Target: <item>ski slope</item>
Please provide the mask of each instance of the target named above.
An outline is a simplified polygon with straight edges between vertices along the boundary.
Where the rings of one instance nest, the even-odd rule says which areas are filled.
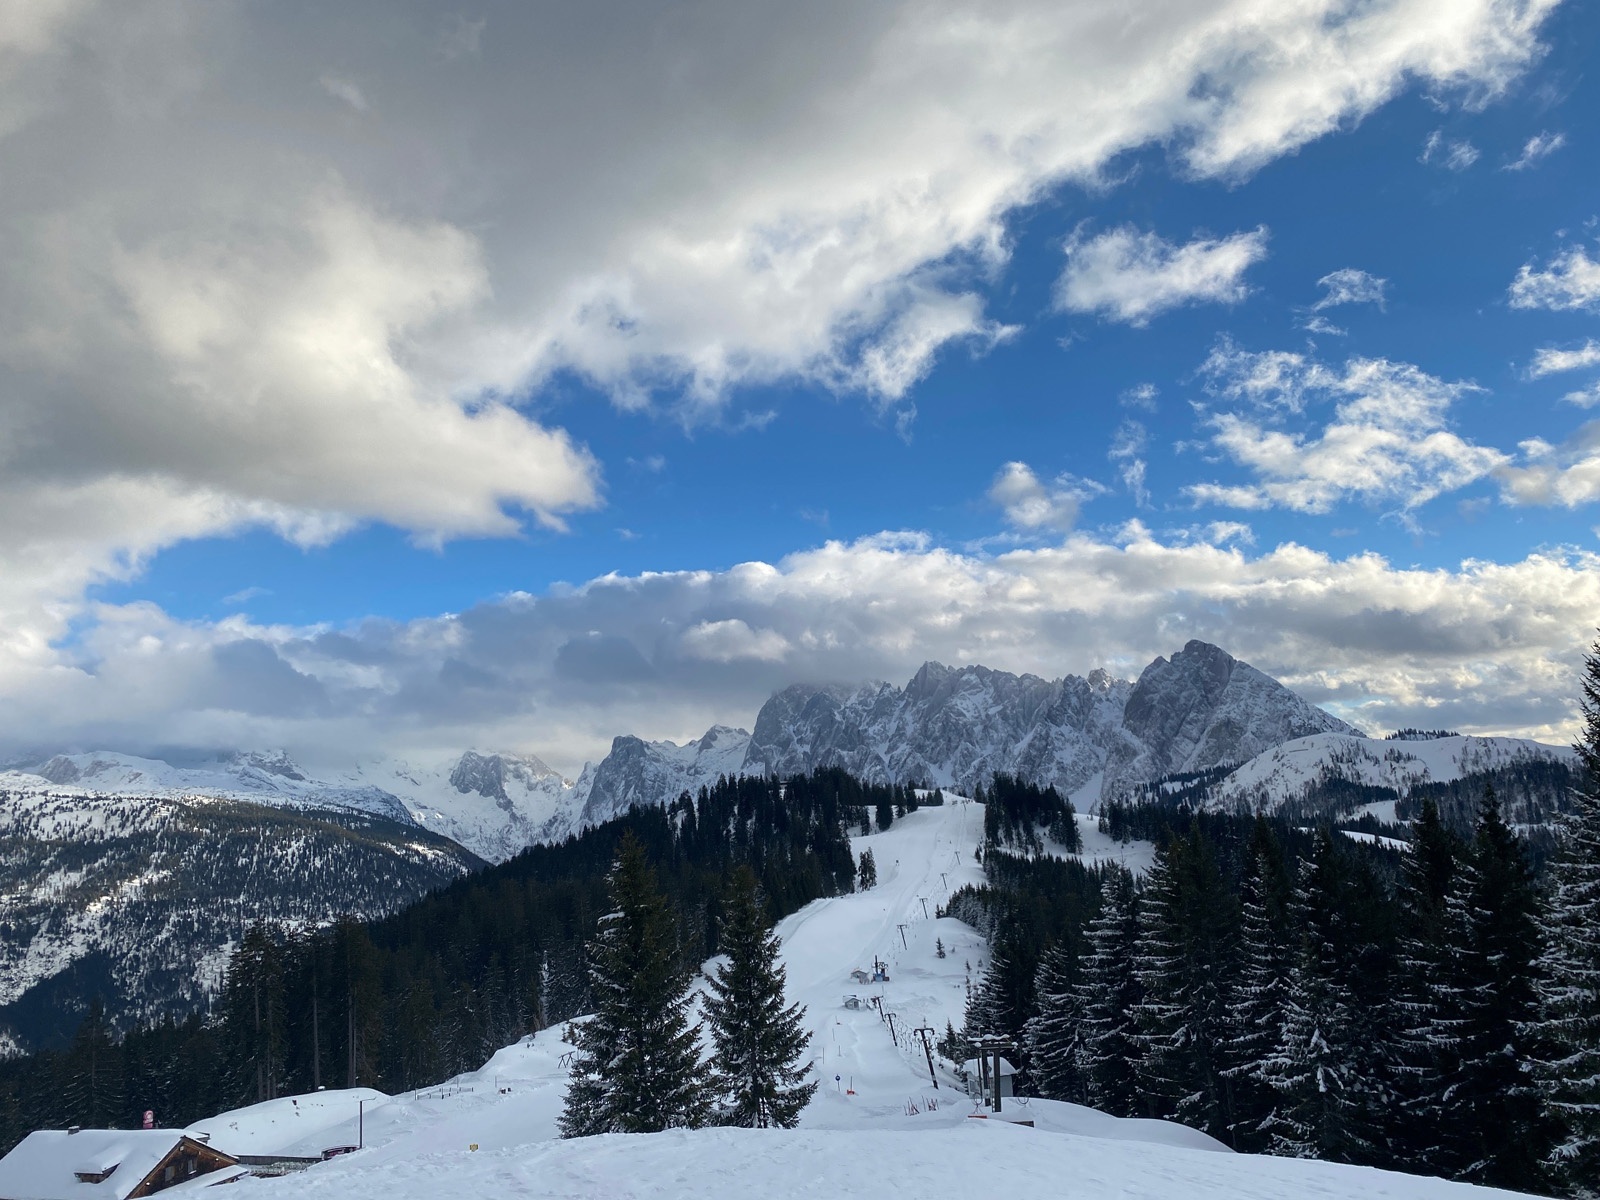
[[[1034,1122],[1030,1129],[978,1114],[937,1056],[933,1079],[920,1043],[899,1033],[923,1026],[941,1034],[947,1020],[960,1024],[968,980],[981,972],[988,950],[976,932],[935,912],[955,889],[982,879],[973,855],[982,834],[982,808],[953,798],[944,808],[918,810],[884,832],[853,840],[856,851],[872,848],[881,880],[872,891],[817,901],[780,924],[790,996],[806,1005],[820,1087],[796,1131],[703,1130],[560,1141],[555,1132],[567,1080],[560,1029],[547,1029],[499,1052],[482,1069],[435,1088],[389,1097],[365,1089],[278,1100],[220,1116],[192,1127],[231,1153],[309,1155],[358,1142],[357,1103],[362,1102],[365,1148],[284,1179],[244,1181],[235,1197],[433,1200],[438,1197],[648,1197],[671,1200],[708,1197],[957,1198],[1070,1194],[1077,1200],[1304,1200],[1349,1197],[1427,1200],[1491,1195],[1484,1189],[1362,1168],[1234,1154],[1202,1133],[1168,1122],[1117,1119],[1077,1105],[1008,1099],[1001,1117]],[[895,1018],[895,1035],[875,1007],[845,1008],[848,995],[877,999]],[[887,965],[887,982],[852,983],[852,969],[871,970],[875,958]]]

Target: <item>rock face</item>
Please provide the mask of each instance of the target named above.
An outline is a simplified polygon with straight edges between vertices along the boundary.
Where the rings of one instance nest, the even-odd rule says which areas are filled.
[[[573,830],[599,824],[625,812],[632,804],[663,804],[677,798],[684,790],[692,793],[723,775],[738,775],[742,770],[751,736],[746,730],[716,725],[699,739],[679,745],[669,741],[649,742],[629,735],[615,738],[610,752],[597,766],[586,768],[575,789],[583,799]]]
[[[1314,706],[1263,673],[1207,643],[1192,640],[1169,660],[1159,657],[1142,672],[1129,697],[1123,713],[1123,728],[1128,736],[1107,759],[1105,793],[1114,795],[1134,783],[1150,781],[1171,774],[1243,763],[1286,741],[1321,733],[1359,734],[1354,728]]]
[[[758,715],[743,770],[779,774],[836,766],[877,782],[924,782],[968,790],[1002,771],[1094,801],[1171,773],[1240,763],[1283,741],[1320,732],[1357,732],[1257,670],[1204,642],[1192,641],[1170,659],[1157,658],[1133,684],[1099,671],[1052,681],[973,666],[924,665],[903,689],[880,683],[854,690],[796,685],[773,695]]]

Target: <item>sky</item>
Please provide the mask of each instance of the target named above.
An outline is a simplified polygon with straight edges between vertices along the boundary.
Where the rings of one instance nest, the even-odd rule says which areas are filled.
[[[621,4],[240,3],[227,0],[30,0],[0,13],[0,759],[91,749],[286,747],[310,762],[512,749],[574,772],[620,732],[683,740],[718,722],[748,726],[766,695],[791,682],[903,681],[928,658],[1059,677],[1103,666],[1127,677],[1196,636],[1215,642],[1373,733],[1411,725],[1570,740],[1580,664],[1600,619],[1600,87],[1592,72],[1600,12],[1549,0],[1215,0]]]

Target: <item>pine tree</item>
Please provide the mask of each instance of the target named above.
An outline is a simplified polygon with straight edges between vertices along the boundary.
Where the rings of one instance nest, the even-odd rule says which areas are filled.
[[[640,843],[629,831],[623,838],[609,881],[614,911],[604,917],[589,950],[591,987],[595,1002],[595,1014],[578,1029],[576,1059],[559,1126],[564,1138],[611,1132],[650,1132],[705,1124],[711,1099],[701,1077],[697,1031],[687,1020],[688,986],[676,966],[676,929]]]
[[[781,944],[766,922],[753,873],[744,865],[734,871],[725,904],[720,941],[728,960],[711,979],[704,1005],[713,1047],[718,1090],[722,1098],[718,1113],[719,1123],[754,1128],[793,1128],[818,1084],[804,1081],[813,1064],[801,1061],[811,1037],[802,1025],[805,1010],[798,1005],[785,1005],[785,969],[777,959]]]
[[[1090,950],[1080,966],[1079,1007],[1082,1014],[1082,1068],[1087,1103],[1115,1116],[1133,1116],[1138,1110],[1139,1089],[1134,1067],[1137,1054],[1135,1010],[1143,995],[1134,964],[1139,941],[1139,926],[1132,874],[1112,865],[1101,880],[1101,909],[1085,930]]]
[[[1600,1195],[1600,644],[1598,640],[1586,657],[1580,706],[1585,723],[1576,746],[1582,773],[1570,813],[1563,819],[1563,848],[1554,868],[1549,908],[1543,922],[1544,949],[1538,964],[1538,1005],[1533,1073],[1543,1098],[1545,1116],[1554,1133],[1553,1147],[1546,1159],[1546,1167],[1567,1192],[1583,1195]]]
[[[1367,1161],[1376,1152],[1370,1123],[1374,1086],[1368,1067],[1361,1061],[1373,1048],[1359,1044],[1355,1006],[1347,981],[1347,937],[1341,927],[1346,920],[1340,859],[1328,830],[1319,832],[1313,856],[1302,862],[1292,905],[1294,924],[1301,932],[1301,944],[1286,988],[1284,1025],[1278,1048],[1266,1064],[1265,1077],[1279,1095],[1279,1106],[1269,1125],[1272,1153],[1342,1162]]]
[[[875,887],[877,883],[877,872],[874,855],[871,849],[867,848],[862,851],[859,862],[858,889],[864,891]]]
[[[1434,1041],[1454,1063],[1441,1102],[1445,1135],[1442,1160],[1455,1178],[1515,1190],[1531,1190],[1542,1186],[1539,1103],[1522,1070],[1528,1052],[1524,1034],[1535,1013],[1533,964],[1538,954],[1538,904],[1530,867],[1519,839],[1505,824],[1492,788],[1486,791],[1470,853],[1446,899],[1447,938],[1453,954],[1444,976],[1455,983],[1456,1011],[1443,1013]]]
[[[1189,835],[1161,850],[1147,878],[1140,908],[1141,931],[1137,969],[1145,997],[1137,1008],[1140,1053],[1137,1068],[1152,1115],[1174,1119],[1224,1138],[1231,1123],[1230,1087],[1221,1072],[1226,1065],[1222,1048],[1229,1029],[1229,1005],[1237,926],[1234,901],[1197,826],[1192,826]]]
[[[1036,1013],[1027,1023],[1025,1035],[1030,1074],[1039,1095],[1051,1099],[1080,1102],[1084,1099],[1084,1087],[1080,1068],[1081,1048],[1081,1027],[1076,962],[1065,942],[1059,942],[1041,957],[1035,980]]]
[[[1285,993],[1291,958],[1291,943],[1288,933],[1289,886],[1281,849],[1265,821],[1258,820],[1253,836],[1249,868],[1243,886],[1239,960],[1241,965],[1234,981],[1223,1048],[1223,1076],[1231,1082],[1233,1111],[1231,1144],[1238,1150],[1261,1151],[1268,1140],[1262,1131],[1274,1113],[1278,1097],[1264,1073],[1282,1038],[1285,1015]]]

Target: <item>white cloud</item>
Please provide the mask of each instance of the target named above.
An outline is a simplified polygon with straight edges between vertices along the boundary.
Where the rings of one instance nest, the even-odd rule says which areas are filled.
[[[1552,445],[1540,439],[1531,439],[1522,443],[1524,465],[1504,466],[1494,473],[1501,484],[1503,499],[1511,504],[1574,507],[1600,500],[1600,421],[1591,421],[1584,425],[1569,439],[1560,445]]]
[[[908,422],[903,395],[951,341],[983,348],[1004,335],[973,295],[1007,260],[1007,215],[1069,181],[1098,184],[1118,154],[1160,144],[1188,176],[1232,180],[1364,117],[1409,86],[1477,101],[1504,91],[1535,57],[1551,0],[1291,6],[1215,0],[1123,11],[1022,0],[1010,5],[824,1],[756,22],[730,0],[617,15],[603,7],[488,4],[457,20],[415,0],[355,0],[339,6],[221,5],[205,0],[58,0],[12,7],[0,25],[0,261],[0,506],[0,680],[51,657],[50,643],[83,616],[86,584],[131,573],[164,544],[259,525],[312,541],[376,520],[428,539],[508,533],[599,504],[600,469],[584,448],[514,405],[558,372],[573,371],[627,408],[670,399],[688,418],[716,411],[736,385],[793,379],[866,392]]]
[[[1573,733],[1578,667],[1600,605],[1600,555],[1557,549],[1507,563],[1473,561],[1431,569],[1397,566],[1370,552],[1337,557],[1288,542],[1254,554],[1237,527],[1220,526],[1205,540],[1160,540],[1135,521],[1112,541],[1079,531],[1059,543],[990,557],[954,552],[918,535],[882,535],[726,569],[607,577],[541,596],[516,595],[445,617],[328,629],[263,626],[238,616],[216,625],[176,622],[147,605],[100,609],[80,655],[0,678],[0,747],[284,744],[313,759],[338,759],[386,748],[414,756],[478,745],[533,750],[569,772],[604,752],[617,732],[684,738],[720,721],[747,726],[770,691],[796,681],[905,680],[926,658],[1055,676],[1103,665],[1127,676],[1194,636],[1216,642],[1352,719],[1378,729],[1421,723],[1566,740]]]
[[[1523,264],[1510,287],[1510,307],[1522,309],[1575,310],[1600,306],[1600,261],[1590,258],[1586,247],[1575,246],[1556,256],[1546,270],[1535,270],[1532,263]]]
[[[988,499],[1003,510],[1007,522],[1019,530],[1029,532],[1065,532],[1075,524],[1083,501],[1102,490],[1098,485],[1066,475],[1059,476],[1049,484],[1039,479],[1027,464],[1013,461],[1003,465],[988,491]]]
[[[1244,485],[1202,484],[1186,489],[1194,501],[1251,509],[1281,507],[1308,513],[1325,513],[1347,499],[1392,505],[1402,518],[1441,493],[1455,490],[1483,477],[1509,460],[1500,451],[1466,441],[1447,429],[1448,409],[1458,397],[1476,388],[1468,383],[1446,383],[1408,364],[1356,358],[1339,371],[1301,355],[1278,352],[1253,354],[1224,342],[1202,368],[1216,396],[1250,402],[1255,412],[1221,411],[1206,416],[1212,446],[1256,478]],[[1334,417],[1315,431],[1290,431],[1274,425],[1285,416],[1300,414],[1311,400],[1334,400]]]
[[[1565,145],[1566,137],[1564,133],[1541,132],[1527,140],[1518,158],[1504,165],[1501,170],[1518,171],[1525,170],[1535,165]]]
[[[1238,303],[1248,295],[1243,272],[1266,256],[1267,231],[1264,227],[1218,239],[1200,238],[1178,247],[1152,232],[1142,233],[1128,225],[1089,238],[1077,233],[1066,243],[1067,265],[1056,285],[1055,304],[1061,311],[1099,314],[1106,318],[1142,327],[1158,313],[1192,303]]]
[[[1567,393],[1562,399],[1565,403],[1569,403],[1579,407],[1588,408],[1600,405],[1600,382],[1596,382],[1587,388]]]
[[[770,629],[754,630],[742,620],[736,618],[698,623],[685,631],[682,638],[682,647],[689,656],[714,662],[727,663],[748,659],[777,663],[787,657],[791,648],[789,642],[780,634]]]
[[[1435,130],[1428,137],[1418,161],[1431,165],[1437,165],[1452,171],[1459,172],[1468,169],[1480,158],[1481,153],[1470,141],[1446,139],[1441,130]]]
[[[1556,347],[1541,347],[1536,350],[1534,360],[1530,368],[1530,376],[1537,378],[1551,374],[1585,368],[1600,364],[1600,342],[1588,338],[1582,346],[1572,349],[1564,349]]]
[[[1355,303],[1372,303],[1382,310],[1386,302],[1385,292],[1387,280],[1355,268],[1342,268],[1324,276],[1317,281],[1317,286],[1323,289],[1325,294],[1311,306],[1311,311],[1318,312],[1340,305]]]
[[[1302,323],[1301,327],[1311,333],[1329,336],[1348,336],[1348,331],[1332,322],[1319,314],[1311,317]]]

